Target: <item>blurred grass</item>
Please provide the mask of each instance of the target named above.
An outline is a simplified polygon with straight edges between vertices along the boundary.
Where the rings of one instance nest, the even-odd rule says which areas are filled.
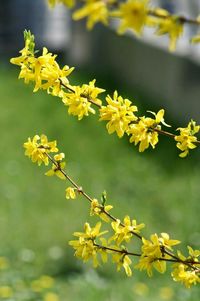
[[[157,149],[140,154],[134,146],[129,144],[126,139],[119,139],[114,135],[109,136],[106,132],[104,123],[99,123],[97,116],[91,116],[79,122],[73,117],[67,115],[67,110],[57,99],[40,92],[36,94],[32,94],[32,88],[17,80],[17,72],[6,68],[0,71],[1,107],[0,113],[1,131],[1,167],[0,180],[1,184],[0,195],[0,227],[1,231],[0,248],[0,254],[8,257],[12,262],[13,270],[20,269],[23,262],[25,262],[25,275],[32,274],[48,273],[56,277],[62,297],[61,301],[68,300],[134,300],[197,300],[197,287],[188,291],[180,285],[176,286],[170,278],[164,275],[159,275],[150,280],[136,270],[132,279],[127,279],[122,273],[116,274],[114,268],[110,265],[100,268],[97,272],[90,269],[90,265],[84,266],[73,257],[73,250],[66,244],[72,237],[74,231],[81,230],[85,221],[95,222],[94,218],[88,217],[88,205],[82,198],[76,202],[65,200],[64,191],[68,185],[56,178],[48,178],[44,176],[45,168],[33,164],[24,156],[23,143],[29,136],[44,133],[52,140],[57,139],[59,148],[66,154],[68,172],[92,196],[99,198],[104,189],[108,194],[108,202],[114,205],[113,214],[121,218],[127,214],[146,224],[145,235],[157,232],[168,232],[173,238],[183,240],[183,252],[188,243],[197,249],[200,237],[198,213],[200,208],[199,201],[200,188],[199,183],[199,150],[194,150],[190,157],[184,160],[180,159],[174,143],[162,137]],[[136,104],[144,110],[152,110],[148,97],[139,95],[138,99],[145,102],[139,103],[136,99]],[[73,76],[73,82],[86,82],[92,78],[77,71],[78,76]],[[102,77],[97,82],[98,86],[113,90]],[[163,287],[172,287],[173,293],[164,294],[160,293]],[[148,287],[143,294],[141,289],[137,289],[137,283],[142,283]],[[133,91],[121,89],[123,96],[133,95]]]

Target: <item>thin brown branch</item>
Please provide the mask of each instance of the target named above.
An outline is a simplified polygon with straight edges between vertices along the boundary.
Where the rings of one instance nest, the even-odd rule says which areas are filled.
[[[90,203],[93,201],[93,198],[83,191],[83,188],[76,183],[61,167],[59,163],[60,162],[55,161],[47,152],[46,154],[47,156],[51,162],[55,165],[57,170],[59,170],[72,185],[76,188],[78,192],[84,196]],[[165,258],[161,257],[156,259],[157,260],[173,262],[178,262],[182,263],[195,270],[196,272],[197,268],[194,265],[200,264],[199,262],[192,261],[182,260],[171,252],[167,251],[165,247],[161,246],[161,252],[171,257],[171,259],[169,258]],[[97,244],[94,243],[94,245],[99,247],[100,248],[109,250],[119,252],[125,255],[140,256],[141,256],[141,254],[130,252],[126,250],[117,250],[109,247],[101,246]],[[101,209],[103,213],[107,215],[110,219],[114,221],[118,221],[119,220],[105,210],[103,206],[99,209]],[[133,231],[129,232],[140,239],[142,239],[142,236],[137,233]],[[120,220],[120,224],[122,227],[126,227],[125,226]]]

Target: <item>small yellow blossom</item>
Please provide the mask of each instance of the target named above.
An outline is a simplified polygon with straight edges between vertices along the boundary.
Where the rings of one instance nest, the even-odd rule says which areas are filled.
[[[133,103],[127,99],[123,99],[120,95],[119,97],[117,91],[115,91],[112,99],[109,95],[105,98],[108,104],[107,106],[102,106],[100,110],[100,121],[104,120],[108,120],[109,121],[106,126],[109,134],[111,134],[116,131],[117,135],[121,138],[127,130],[130,123],[137,120],[137,117],[133,113],[137,111],[137,107],[130,105]]]
[[[187,266],[181,263],[178,263],[173,265],[173,270],[171,274],[173,278],[173,280],[179,282],[183,283],[186,287],[186,288],[190,288],[192,284],[196,285],[194,284],[200,283],[200,279],[198,275],[196,274],[194,270],[189,270]]]
[[[197,147],[196,146],[195,142],[197,142],[197,137],[195,136],[194,135],[199,132],[200,128],[200,126],[197,126],[195,121],[192,120],[188,125],[186,128],[177,128],[179,129],[176,129],[180,131],[180,135],[176,135],[174,139],[178,142],[176,145],[182,152],[179,156],[182,157],[182,158],[187,156],[189,152],[189,149],[193,149]]]
[[[181,242],[177,240],[173,240],[169,239],[169,235],[166,233],[161,233],[161,234],[160,238],[156,233],[154,234],[152,234],[150,238],[152,240],[147,240],[143,238],[142,239],[143,244],[142,249],[143,255],[151,256],[156,258],[163,257],[163,255],[161,249],[161,248],[165,247],[164,248],[169,250],[172,251],[172,246],[176,245],[180,243]]]
[[[99,106],[101,105],[101,101],[102,100],[98,99],[98,94],[99,94],[105,91],[106,90],[100,89],[102,88],[95,87],[95,80],[89,82],[89,85],[85,84],[81,86],[69,86],[70,90],[73,90],[69,93],[64,93],[62,96],[64,104],[69,107],[68,109],[68,113],[78,117],[78,120],[81,120],[84,116],[88,116],[89,114],[90,113],[95,114],[95,110],[90,105],[95,104]]]
[[[144,229],[145,225],[143,223],[138,225],[137,226],[136,220],[133,220],[131,221],[129,216],[125,216],[123,226],[121,223],[119,219],[118,220],[111,223],[111,225],[115,233],[114,234],[110,239],[110,241],[115,240],[117,245],[120,245],[122,242],[123,241],[129,242],[134,233],[138,234],[143,227]]]
[[[172,246],[179,244],[180,244],[180,241],[178,240],[174,240],[170,239],[168,234],[166,233],[161,233],[161,237],[158,238],[160,245],[171,251],[172,251]]]
[[[16,65],[23,66],[23,64],[26,60],[27,62],[29,58],[34,57],[34,49],[35,45],[34,40],[34,35],[32,35],[30,31],[26,31],[25,29],[24,34],[25,47],[21,50],[18,52],[21,53],[21,56],[15,58],[11,58],[10,61],[11,63]]]
[[[101,222],[98,222],[95,227],[91,228],[89,224],[85,222],[84,228],[85,232],[76,232],[73,234],[79,238],[78,240],[70,241],[69,244],[76,250],[75,252],[75,256],[82,259],[85,262],[91,259],[93,260],[93,264],[96,268],[99,264],[97,257],[97,253],[99,249],[95,244],[95,239],[100,236],[108,232],[106,231],[100,232],[101,224]]]
[[[167,256],[163,251],[163,248],[171,251],[172,250],[172,246],[176,245],[180,243],[180,241],[176,240],[172,240],[170,239],[168,234],[166,233],[161,233],[160,237],[156,234],[151,235],[150,240],[143,238],[142,239],[143,244],[141,250],[142,248],[142,255],[140,258],[139,262],[135,267],[141,270],[146,270],[149,277],[153,276],[152,275],[152,269],[155,268],[158,272],[163,273],[166,271],[166,263],[163,259],[162,261],[161,258],[168,258],[168,254]]]
[[[156,256],[148,255],[142,255],[140,258],[139,263],[134,267],[137,269],[142,270],[146,270],[149,277],[151,277],[153,273],[152,270],[154,267],[158,272],[163,273],[166,271],[166,262],[164,261],[158,260],[154,257]]]
[[[55,175],[61,179],[65,180],[66,178],[62,171],[65,167],[66,163],[65,162],[61,162],[62,160],[65,156],[65,154],[63,153],[58,154],[54,155],[54,159],[57,163],[57,164],[56,166],[53,162],[52,167],[52,168],[44,174],[47,176],[53,176]]]
[[[130,267],[130,266],[132,263],[132,262],[129,256],[125,254],[118,252],[113,252],[112,257],[113,262],[117,264],[117,271],[120,271],[121,269],[121,267],[123,267],[125,271],[127,276],[129,277],[132,276],[132,271]]]
[[[198,257],[200,257],[200,250],[193,250],[192,247],[188,246],[187,249],[188,247],[189,255],[190,255],[189,259],[192,259],[194,261],[199,262]]]
[[[0,298],[7,299],[11,298],[13,295],[13,290],[10,286],[4,285],[6,286],[0,286]]]
[[[114,0],[103,1],[99,0],[88,0],[84,1],[86,2],[84,6],[74,12],[73,17],[74,20],[79,20],[83,18],[88,17],[87,22],[87,27],[89,30],[93,28],[96,23],[100,22],[104,24],[104,25],[108,25],[108,18],[109,16],[108,5],[116,1]]]
[[[93,215],[97,215],[103,220],[106,222],[109,222],[110,220],[109,216],[104,213],[109,211],[114,207],[110,205],[108,205],[104,206],[99,203],[97,199],[93,199],[91,203],[90,213],[91,217]]]
[[[23,146],[26,149],[25,154],[27,156],[30,158],[31,158],[32,162],[37,162],[39,166],[40,165],[41,165],[43,161],[45,165],[49,165],[49,160],[47,154],[47,153],[58,152],[57,143],[56,141],[49,142],[47,138],[48,137],[44,135],[38,136],[40,135],[35,135],[31,141],[31,138],[29,137],[27,142],[25,142]]]
[[[147,117],[147,118],[144,116],[139,118],[139,122],[130,124],[129,128],[126,132],[131,135],[130,140],[131,143],[134,142],[136,146],[139,142],[139,152],[142,152],[149,147],[150,144],[154,149],[156,147],[155,146],[158,142],[158,132],[155,130],[161,128],[160,123],[166,125],[163,118],[164,114],[164,110],[162,109],[156,114],[152,112],[155,116],[155,119],[154,119]]]
[[[169,49],[170,51],[174,51],[176,49],[176,45],[178,38],[182,35],[183,31],[183,24],[179,19],[178,17],[168,16],[170,17],[165,18],[161,18],[159,22],[158,29],[156,33],[158,35],[165,35],[165,34],[169,35],[170,42],[169,43]]]
[[[146,21],[148,10],[147,11],[148,0],[129,0],[119,5],[119,9],[111,13],[111,16],[118,17],[120,18],[120,23],[118,31],[118,33],[122,34],[123,33],[128,29],[130,29],[134,31],[137,35],[141,35],[144,26]]]
[[[66,191],[66,199],[75,199],[76,197],[76,189],[71,187],[67,187],[69,188],[66,188],[65,193]]]

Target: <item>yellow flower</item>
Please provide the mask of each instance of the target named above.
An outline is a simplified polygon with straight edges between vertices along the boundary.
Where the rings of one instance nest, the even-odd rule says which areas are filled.
[[[132,262],[129,256],[125,254],[123,254],[119,252],[113,252],[112,257],[113,262],[117,264],[117,271],[120,271],[121,269],[121,267],[123,267],[126,273],[126,274],[128,277],[132,276],[132,271],[130,267],[130,266],[132,263]]]
[[[118,17],[121,19],[120,24],[118,31],[121,35],[123,33],[128,29],[130,29],[134,31],[137,35],[141,35],[143,27],[145,24],[147,16],[148,10],[147,11],[148,0],[128,0],[127,2],[120,4],[119,9],[110,14],[112,15],[110,16]]]
[[[167,256],[164,252],[163,254],[163,248],[171,251],[172,250],[172,246],[176,245],[180,243],[181,242],[177,240],[173,240],[169,239],[169,235],[166,233],[161,233],[160,237],[156,234],[151,235],[150,240],[145,240],[147,239],[142,238],[143,245],[142,246],[142,255],[140,258],[139,262],[136,266],[138,269],[147,271],[148,276],[152,276],[152,269],[155,268],[158,272],[163,273],[166,271],[166,262],[163,260],[159,260],[159,258],[168,258],[168,254]]]
[[[191,121],[186,128],[177,128],[179,129],[176,129],[180,131],[180,135],[175,136],[174,140],[175,139],[178,143],[175,145],[183,152],[178,156],[182,157],[182,158],[187,156],[189,152],[189,149],[193,149],[196,148],[195,142],[197,142],[197,137],[195,136],[194,135],[199,132],[200,128],[200,126],[196,126],[196,122],[192,120]]]
[[[172,246],[176,245],[180,243],[180,241],[176,240],[172,240],[170,239],[168,234],[166,233],[161,233],[161,237],[157,237],[159,236],[155,233],[156,234],[152,234],[150,238],[152,240],[147,240],[143,238],[142,239],[143,244],[142,249],[143,255],[152,256],[156,258],[163,257],[162,251],[161,250],[163,247],[171,251],[172,250]]]
[[[7,299],[11,298],[13,295],[13,290],[10,286],[4,285],[6,286],[0,286],[0,298]]]
[[[173,265],[173,271],[171,274],[173,278],[173,280],[179,282],[183,283],[186,287],[186,288],[190,288],[192,284],[200,283],[200,279],[198,275],[196,274],[194,270],[188,270],[188,267],[185,265],[181,263],[178,263]]]
[[[83,116],[88,116],[89,114],[90,113],[95,114],[95,110],[91,107],[92,103],[97,105],[99,106],[101,105],[101,101],[102,100],[98,99],[98,94],[99,94],[105,91],[104,90],[95,86],[95,80],[89,82],[89,85],[85,84],[81,86],[69,86],[69,88],[74,92],[67,93],[63,93],[62,98],[63,96],[63,101],[65,105],[69,106],[68,111],[68,113],[78,117],[78,120],[82,120]]]
[[[151,277],[153,273],[152,270],[154,267],[158,272],[163,273],[166,271],[166,263],[165,261],[157,260],[155,257],[155,256],[142,255],[140,258],[139,263],[134,267],[137,269],[142,270],[146,270],[149,277]]]
[[[117,245],[120,245],[122,242],[123,241],[129,242],[134,233],[140,233],[140,230],[146,226],[143,224],[141,224],[137,225],[136,220],[133,220],[131,221],[129,216],[125,216],[123,225],[122,227],[121,223],[119,219],[118,220],[111,223],[111,225],[115,233],[110,239],[110,241],[115,240]]]
[[[74,12],[73,17],[74,20],[79,20],[83,18],[88,17],[87,22],[87,27],[89,30],[93,28],[96,23],[100,22],[107,26],[108,22],[109,13],[108,8],[108,4],[111,3],[116,2],[112,0],[105,1],[107,2],[96,0],[86,0],[86,1],[85,5],[76,11]]]
[[[110,205],[108,205],[104,206],[100,204],[99,203],[97,199],[93,199],[91,203],[90,213],[91,217],[93,215],[98,215],[100,218],[106,222],[109,222],[110,220],[109,215],[108,217],[104,211],[108,212],[109,211],[114,207]]]
[[[57,165],[53,164],[52,163],[52,168],[44,174],[47,176],[53,176],[55,175],[61,179],[65,180],[66,179],[65,175],[60,171],[63,170],[66,164],[65,162],[61,162],[62,160],[65,156],[65,154],[63,153],[58,154],[54,155],[54,159],[57,163]]]
[[[74,235],[75,236],[86,238],[95,239],[97,237],[101,236],[106,233],[109,231],[107,231],[99,232],[101,227],[101,222],[98,222],[95,227],[91,228],[89,224],[90,223],[85,223],[84,228],[85,232],[75,232]]]
[[[39,166],[40,165],[41,165],[43,161],[45,165],[49,165],[49,160],[47,154],[48,153],[57,152],[58,150],[56,141],[49,142],[47,138],[48,137],[44,135],[38,136],[40,135],[35,135],[31,141],[31,138],[29,137],[27,142],[25,142],[23,146],[26,149],[25,154],[27,156],[30,158],[31,158],[32,162],[37,162]]]
[[[76,189],[71,187],[67,187],[69,188],[66,188],[65,193],[66,191],[66,199],[75,199],[76,197]]]
[[[199,262],[198,258],[200,255],[200,250],[193,250],[192,247],[189,246],[187,247],[189,252],[190,257],[187,259],[192,259],[194,261]]]
[[[137,120],[137,117],[133,113],[137,111],[137,107],[130,105],[133,103],[127,99],[123,99],[120,95],[119,97],[117,91],[115,91],[113,96],[113,100],[109,95],[105,98],[108,104],[107,106],[102,106],[100,110],[100,121],[104,120],[108,120],[109,121],[106,126],[109,134],[111,134],[116,131],[117,135],[121,138],[127,130],[130,123]]]
[[[161,237],[159,237],[159,241],[160,245],[166,248],[167,249],[172,251],[172,246],[179,244],[180,244],[180,241],[179,240],[175,240],[169,239],[169,235],[166,233],[161,233]]]
[[[34,90],[35,93],[38,89],[43,89],[47,90],[48,88],[48,92],[58,97],[61,90],[61,80],[65,85],[69,83],[66,77],[70,75],[74,68],[69,68],[66,64],[61,70],[58,64],[55,60],[56,56],[51,53],[48,53],[47,47],[46,49],[44,46],[42,55],[35,59],[33,66],[33,80],[34,80],[36,84]]]
[[[25,29],[24,34],[25,47],[21,50],[18,52],[21,53],[21,56],[15,58],[11,58],[10,61],[11,63],[16,65],[23,66],[23,64],[26,60],[27,62],[29,58],[34,56],[34,49],[35,45],[34,40],[34,35],[32,35],[30,31],[26,31]]]
[[[163,118],[164,114],[164,110],[162,109],[156,114],[153,112],[149,112],[155,115],[155,119],[154,119],[147,117],[147,118],[144,116],[139,118],[139,122],[130,124],[128,129],[127,132],[130,136],[131,134],[130,141],[131,143],[134,142],[136,146],[139,142],[139,152],[142,152],[149,147],[150,144],[154,149],[156,147],[155,146],[158,142],[158,133],[155,129],[161,129],[160,123],[166,125]]]
[[[99,232],[101,227],[101,223],[99,221],[94,228],[91,228],[89,224],[85,222],[84,228],[85,232],[76,232],[73,234],[79,238],[78,240],[70,241],[69,244],[76,250],[75,252],[75,256],[81,259],[85,262],[91,259],[93,260],[93,264],[96,268],[99,264],[97,257],[97,253],[99,249],[95,244],[95,239],[100,236],[101,236],[106,233],[107,233],[107,231]]]
[[[174,51],[176,48],[177,39],[180,37],[183,32],[183,24],[179,19],[178,17],[167,16],[169,17],[160,19],[157,32],[155,33],[158,35],[165,35],[165,34],[169,35],[170,42],[169,45],[169,49],[170,51]]]

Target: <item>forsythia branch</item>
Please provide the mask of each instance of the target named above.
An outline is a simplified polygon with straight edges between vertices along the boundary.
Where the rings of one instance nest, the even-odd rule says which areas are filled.
[[[140,234],[145,225],[143,224],[137,224],[136,220],[131,220],[128,215],[124,217],[123,223],[117,218],[108,212],[112,209],[112,205],[101,204],[98,200],[91,197],[68,175],[64,169],[65,165],[63,161],[65,155],[62,153],[55,154],[53,158],[50,154],[59,152],[56,141],[49,142],[45,135],[40,136],[36,135],[33,139],[29,138],[24,144],[26,155],[39,165],[43,164],[48,165],[50,161],[52,165],[51,171],[46,172],[47,177],[55,175],[62,179],[68,180],[73,187],[66,188],[66,198],[75,199],[79,193],[90,203],[90,215],[97,215],[103,221],[110,225],[113,233],[111,237],[105,238],[104,235],[108,235],[109,230],[100,232],[101,222],[98,222],[92,229],[87,222],[84,226],[84,232],[75,232],[74,235],[79,239],[68,242],[75,250],[75,256],[81,259],[85,262],[92,259],[94,267],[107,262],[110,255],[118,270],[123,267],[128,277],[132,275],[132,268],[146,270],[148,275],[152,276],[152,271],[154,267],[158,272],[163,273],[166,271],[166,262],[173,263],[172,270],[172,276],[174,280],[184,283],[187,288],[194,284],[200,282],[199,273],[199,261],[200,251],[188,247],[189,252],[189,256],[185,257],[179,250],[176,255],[173,251],[172,247],[180,243],[180,241],[170,239],[168,233],[162,233],[159,237],[156,233],[151,235],[149,240]],[[129,252],[126,246],[132,241],[134,236],[138,237],[141,244],[141,253]],[[139,258],[139,262],[133,266],[131,256]]]
[[[87,27],[89,30],[93,28],[95,24],[100,22],[106,26],[108,26],[112,18],[117,18],[119,21],[119,25],[117,31],[120,35],[129,30],[138,36],[141,36],[145,27],[150,27],[155,29],[155,34],[159,36],[162,35],[167,35],[169,38],[169,50],[173,52],[176,48],[177,41],[183,33],[185,24],[200,26],[200,18],[198,15],[196,19],[174,14],[162,8],[158,7],[152,8],[152,4],[150,0],[128,0],[124,1],[114,0],[87,0],[83,1],[67,0],[48,0],[49,5],[53,7],[58,3],[62,3],[69,8],[75,8],[75,11],[72,16],[74,20],[79,20],[87,17]],[[191,43],[200,43],[200,33],[191,38]],[[80,3],[82,4],[80,8]]]
[[[59,97],[64,105],[68,107],[68,113],[78,117],[78,121],[90,114],[96,114],[95,107],[97,108],[99,115],[99,120],[107,122],[106,127],[109,134],[116,133],[120,139],[126,134],[129,138],[130,143],[134,143],[135,145],[139,145],[139,152],[142,152],[151,146],[154,149],[159,141],[159,135],[164,135],[170,137],[176,141],[176,147],[181,150],[180,157],[186,157],[192,149],[196,148],[200,143],[196,135],[200,132],[200,127],[195,121],[191,120],[186,127],[178,127],[179,135],[162,129],[162,126],[171,127],[165,123],[164,116],[165,112],[162,108],[156,113],[147,111],[152,117],[140,116],[137,115],[138,107],[132,103],[129,99],[125,99],[115,91],[112,96],[107,95],[105,99],[106,104],[104,105],[99,97],[105,90],[94,85],[96,80],[91,81],[87,84],[80,86],[73,85],[69,82],[68,77],[75,68],[70,68],[66,65],[61,69],[56,60],[56,56],[51,53],[44,47],[41,56],[36,56],[34,48],[34,36],[29,32],[25,31],[25,46],[20,52],[21,56],[11,59],[11,63],[18,65],[21,70],[18,78],[23,78],[25,83],[31,82],[35,83],[34,92],[38,91],[39,89],[46,90],[48,94]]]

